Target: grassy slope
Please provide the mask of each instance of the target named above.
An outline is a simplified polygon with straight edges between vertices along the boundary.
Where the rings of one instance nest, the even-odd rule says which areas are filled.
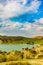
[[[25,44],[23,43],[30,44],[35,44],[33,43],[38,44],[43,43],[43,36],[39,36],[32,38],[21,37],[17,37],[5,36],[0,36],[0,41],[1,39],[0,43],[9,43],[13,44],[17,43],[15,44],[20,43]]]

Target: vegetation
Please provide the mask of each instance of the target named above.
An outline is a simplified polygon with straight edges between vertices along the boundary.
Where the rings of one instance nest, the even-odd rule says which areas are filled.
[[[12,63],[14,62],[7,64],[5,65],[31,65],[31,64],[27,62],[23,63],[20,62],[16,63]]]
[[[0,44],[5,44],[3,43],[10,44],[19,44],[17,43],[22,44],[43,44],[43,36],[39,36],[32,38],[21,37],[17,36],[19,37],[7,36],[0,36]]]
[[[2,51],[4,52],[0,51],[0,62],[3,62],[14,61],[26,60],[33,59],[43,59],[43,45],[41,45],[36,48],[29,49],[27,48],[20,50],[22,51],[16,51],[8,52]]]
[[[34,63],[34,64],[30,64],[32,62],[30,61],[30,63],[29,63],[29,60],[33,60],[34,59],[36,61],[37,59],[43,59],[43,36],[38,36],[33,38],[25,38],[25,37],[0,36],[0,44],[41,44],[35,48],[33,47],[34,48],[28,49],[28,48],[24,48],[21,51],[18,51],[16,50],[16,51],[6,52],[6,51],[2,51],[0,50],[0,65],[1,65],[1,62],[2,62],[2,65],[40,65],[40,63],[36,63],[36,64]],[[5,64],[3,64],[3,62],[5,62]],[[23,62],[23,61],[26,61],[26,62]],[[13,61],[15,61],[13,62]],[[17,62],[18,61],[18,62]],[[20,62],[19,61],[20,61]],[[22,62],[21,62],[22,61]],[[28,62],[27,62],[28,61]]]

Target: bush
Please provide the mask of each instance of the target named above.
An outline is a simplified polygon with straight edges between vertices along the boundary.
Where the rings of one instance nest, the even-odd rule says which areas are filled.
[[[5,62],[6,60],[6,59],[5,55],[0,54],[0,62]]]
[[[8,65],[31,65],[31,64],[26,62],[24,63],[19,62],[17,63],[13,63],[13,62],[9,64],[5,64]]]

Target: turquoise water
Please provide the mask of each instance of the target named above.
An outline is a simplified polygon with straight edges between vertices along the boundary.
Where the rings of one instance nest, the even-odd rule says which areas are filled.
[[[18,50],[22,50],[22,48],[28,48],[26,47],[30,48],[35,47],[38,45],[34,45],[24,44],[0,44],[0,50],[3,51],[9,52],[12,51]]]

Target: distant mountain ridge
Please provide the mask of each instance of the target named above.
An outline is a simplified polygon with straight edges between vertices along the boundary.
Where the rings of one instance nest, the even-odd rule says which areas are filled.
[[[5,37],[24,37],[24,36],[7,36],[7,35],[0,35],[0,36],[4,37],[5,36]],[[34,36],[33,38],[35,38],[35,37],[43,37],[43,36]],[[25,38],[30,38],[30,37],[25,37]],[[32,37],[31,38],[32,38]]]
[[[29,39],[27,38],[34,39],[42,39],[43,37],[43,36],[36,36],[32,38],[31,36],[31,38],[29,37],[17,36],[4,36],[0,35],[0,38],[24,38]]]

